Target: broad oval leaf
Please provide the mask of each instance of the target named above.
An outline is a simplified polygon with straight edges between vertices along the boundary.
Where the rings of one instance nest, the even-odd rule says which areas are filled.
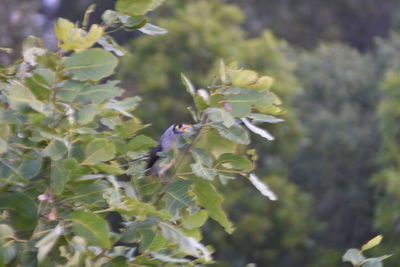
[[[192,155],[196,162],[199,162],[209,167],[211,167],[214,161],[214,159],[212,155],[205,150],[200,148],[196,148],[191,150]]]
[[[197,212],[184,220],[183,220],[182,224],[186,229],[190,229],[202,227],[207,220],[208,218],[208,214],[206,210],[202,210],[202,209]]]
[[[157,142],[153,139],[147,136],[143,135],[137,135],[139,136],[135,136],[132,140],[130,140],[127,146],[127,149],[131,151],[146,150],[157,145]]]
[[[42,152],[43,152],[44,155],[50,157],[52,160],[56,161],[61,159],[67,151],[67,149],[65,145],[61,142],[57,140],[53,139]]]
[[[170,217],[166,211],[167,210],[157,210],[156,207],[151,204],[142,201],[135,198],[130,197],[126,197],[123,199],[123,203],[122,205],[118,207],[118,211],[124,214],[126,214],[132,216],[136,216],[139,220],[143,220],[150,216],[155,216],[163,219],[167,219]]]
[[[112,159],[115,157],[116,149],[114,144],[110,141],[106,139],[94,139],[86,146],[85,151],[85,159],[82,163],[82,164],[91,165],[98,164],[96,163],[107,161]]]
[[[189,188],[193,182],[186,180],[178,180],[167,186],[165,190],[165,195],[163,198],[166,204],[166,208],[172,216],[176,217],[179,213],[179,210],[185,207],[194,206],[195,202],[192,197],[188,194]]]
[[[204,179],[211,180],[217,175],[217,171],[213,169],[205,167],[200,162],[196,162],[196,163],[191,164],[191,168],[194,174],[199,177]]]
[[[111,246],[110,237],[110,233],[108,225],[106,221],[99,216],[95,214],[81,210],[77,210],[72,213],[73,229],[72,227],[74,233],[82,237],[86,240],[88,245],[100,246],[105,249],[109,249]]]
[[[119,88],[116,85],[120,82],[116,80],[111,80],[103,84],[87,86],[80,92],[76,99],[77,100],[85,103],[87,102],[96,103],[100,103],[106,100],[108,100],[122,95],[123,91]]]
[[[129,0],[118,0],[115,5],[115,9],[125,14],[128,14],[134,16],[143,15],[145,14],[151,9],[153,2],[152,0],[133,0],[135,1]]]
[[[2,193],[0,196],[0,210],[6,210],[9,212],[11,221],[14,226],[19,230],[31,230],[35,228],[37,224],[38,220],[37,215],[37,208],[36,204],[30,197],[25,194],[17,192],[12,193]]]
[[[242,155],[238,155],[230,153],[226,153],[221,155],[218,159],[218,164],[223,164],[225,167],[228,163],[230,168],[237,169],[245,171],[250,171],[254,168],[252,163],[246,156]]]
[[[235,124],[229,128],[227,128],[221,125],[215,124],[211,126],[216,129],[221,136],[234,142],[240,144],[244,144],[246,145],[250,143],[250,141],[249,136],[247,132],[244,128],[237,124]]]
[[[102,49],[98,48],[93,48],[77,53],[73,54],[65,60],[66,70],[73,74],[76,79],[83,81],[88,80],[97,81],[113,74],[114,70],[117,65],[118,61],[116,57],[111,53]]]
[[[224,126],[228,128],[234,125],[235,124],[235,120],[231,113],[221,108],[208,108],[205,112],[210,120],[217,123],[221,122]]]
[[[210,217],[217,221],[224,227],[226,232],[231,233],[234,231],[233,225],[231,221],[230,221],[225,213],[222,208],[223,197],[220,195],[210,181],[198,179],[195,183],[192,190],[195,196],[197,203],[208,211]]]
[[[235,86],[244,86],[253,84],[257,81],[258,77],[258,75],[255,71],[249,70],[240,70],[233,74],[232,80],[232,84]]]

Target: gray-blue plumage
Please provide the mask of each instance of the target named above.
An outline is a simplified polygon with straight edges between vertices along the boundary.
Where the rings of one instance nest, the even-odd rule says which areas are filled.
[[[178,123],[180,124],[174,124],[167,128],[160,138],[158,146],[154,147],[151,151],[149,157],[148,163],[146,169],[148,170],[152,168],[154,164],[158,161],[159,157],[156,153],[161,152],[167,153],[173,146],[176,142],[180,134],[190,131],[192,127],[191,125]]]
[[[174,130],[175,124],[173,124],[166,130],[160,138],[159,143],[161,146],[161,151],[164,152],[168,152],[174,144],[175,144],[180,133]]]

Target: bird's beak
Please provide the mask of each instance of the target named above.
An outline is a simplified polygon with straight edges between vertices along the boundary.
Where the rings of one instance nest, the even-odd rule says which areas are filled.
[[[188,124],[183,124],[181,130],[182,128],[182,132],[186,133],[190,133],[192,131],[193,127],[192,125]]]

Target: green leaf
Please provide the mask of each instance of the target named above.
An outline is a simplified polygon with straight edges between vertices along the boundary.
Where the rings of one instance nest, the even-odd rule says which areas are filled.
[[[107,260],[107,263],[101,266],[108,267],[128,267],[127,262],[127,258],[124,256],[119,255],[121,256],[117,256],[111,259]]]
[[[30,179],[38,175],[42,167],[42,161],[39,157],[36,159],[25,159],[25,158],[17,160],[13,160],[12,163],[5,160],[1,160],[0,162],[3,166],[0,170],[0,177],[7,177],[7,179],[14,180],[14,179],[20,182],[25,183]],[[29,154],[29,156],[33,156],[33,154]]]
[[[25,194],[17,192],[12,193],[2,193],[0,196],[0,210],[8,210],[9,212],[12,225],[19,230],[33,230],[36,226],[38,221],[37,214],[37,209],[36,204],[30,197]]]
[[[177,217],[179,214],[179,210],[185,207],[194,206],[195,203],[192,197],[188,194],[189,188],[193,183],[193,182],[186,180],[178,180],[168,185],[165,189],[165,195],[163,198],[166,204],[166,208],[173,217]]]
[[[52,186],[56,195],[58,195],[62,193],[64,189],[65,184],[72,178],[72,175],[75,170],[79,168],[79,164],[75,158],[67,158],[69,159],[64,159],[55,163],[55,167],[52,168],[51,175]]]
[[[134,110],[138,105],[141,98],[137,96],[135,97],[131,97],[125,98],[121,101],[112,100],[107,104],[107,108],[115,110],[119,112],[123,115],[129,117],[134,117],[128,112]]]
[[[14,82],[5,86],[6,90],[6,95],[8,99],[11,108],[18,111],[23,112],[29,111],[29,107],[30,108],[43,114],[47,115],[51,115],[52,110],[52,106],[37,99],[36,97],[29,88],[25,86],[18,82]]]
[[[121,96],[123,92],[123,90],[115,86],[120,82],[116,80],[110,80],[112,81],[108,81],[104,84],[90,86],[86,87],[81,91],[77,97],[77,101],[78,100],[84,103],[88,102],[95,103],[100,103],[106,100],[108,100],[115,97]]]
[[[209,180],[213,180],[213,178],[217,175],[217,171],[213,169],[204,167],[200,162],[197,162],[190,165],[192,170],[195,175],[201,178]]]
[[[205,246],[200,243],[193,238],[185,236],[182,232],[173,226],[163,222],[160,222],[159,225],[162,231],[163,235],[165,239],[171,242],[177,242],[181,250],[185,251],[188,254],[198,258],[203,258],[207,261],[211,261],[211,257],[210,253]]]
[[[34,73],[31,77],[26,78],[25,82],[26,86],[30,88],[30,89],[37,99],[42,100],[48,100],[49,96],[50,96],[51,92],[49,85],[44,77],[38,73]]]
[[[99,206],[103,201],[105,202],[103,194],[106,187],[103,183],[96,182],[98,183],[72,183],[69,185],[69,189],[74,195],[74,199],[80,203],[89,204],[98,203]]]
[[[99,163],[93,166],[95,167],[101,171],[106,173],[109,174],[121,175],[125,173],[125,170],[122,169],[118,166],[114,164],[111,164]]]
[[[378,245],[379,245],[383,238],[383,236],[381,235],[377,235],[379,236],[376,236],[367,242],[367,243],[362,246],[361,251],[362,252],[372,248]]]
[[[252,90],[235,90],[241,93],[235,93],[224,96],[228,104],[229,103],[233,110],[233,115],[240,117],[244,117],[249,115],[252,107],[256,108],[259,107],[265,108],[267,106],[274,104],[275,100],[275,96],[268,92],[259,92]]]
[[[120,12],[123,13],[134,16],[143,15],[145,14],[151,9],[153,0],[137,0],[131,1],[133,0],[118,0],[115,5],[115,9]]]
[[[166,241],[161,234],[157,232],[154,238],[151,243],[148,247],[148,250],[153,251],[157,251],[162,249],[166,247]]]
[[[193,187],[193,192],[195,195],[196,200],[199,205],[205,208],[208,212],[210,217],[220,223],[220,225],[224,227],[227,233],[232,233],[234,230],[232,223],[230,222],[222,208],[223,197],[220,195],[210,181],[198,179],[195,183]]]
[[[232,84],[235,86],[243,86],[250,85],[256,82],[258,78],[258,76],[257,72],[250,70],[240,70],[236,72],[232,78]]]
[[[67,102],[72,102],[80,93],[87,84],[82,82],[70,80],[68,80],[62,87],[62,88],[57,91],[56,95],[57,99]]]
[[[190,95],[194,96],[196,94],[196,90],[191,81],[182,73],[181,74],[181,80],[182,82],[185,86],[186,90]]]
[[[182,224],[185,228],[189,229],[198,228],[202,227],[207,220],[208,219],[208,215],[207,211],[203,210],[199,210],[198,212],[183,220]]]
[[[75,76],[75,78],[82,81],[89,80],[97,81],[113,74],[114,70],[117,65],[118,61],[116,57],[111,53],[99,48],[94,48],[70,55],[65,62],[66,68],[69,72]]]
[[[164,210],[157,210],[153,205],[146,203],[134,198],[129,197],[125,197],[124,200],[124,204],[122,207],[118,207],[118,211],[119,211],[124,214],[126,214],[132,216],[136,216],[139,220],[143,220],[147,218],[149,216],[156,216],[163,219],[167,219],[170,217],[166,211]]]
[[[236,143],[248,145],[250,143],[249,136],[247,132],[244,128],[237,124],[234,124],[231,128],[227,128],[221,125],[215,124],[211,126],[216,129],[221,136]]]
[[[245,87],[247,88],[259,91],[265,91],[269,89],[272,85],[274,81],[274,79],[268,76],[263,76],[259,78],[258,78],[256,82],[254,84],[248,85]]]
[[[365,259],[365,258],[358,249],[350,248],[352,249],[348,249],[344,255],[342,257],[342,261],[345,262],[350,262],[354,265],[361,265],[361,264]]]
[[[215,157],[219,157],[221,154],[226,153],[233,153],[237,150],[238,144],[223,137],[217,132],[217,130],[211,128],[207,132],[202,135],[200,139],[196,144],[195,146],[204,149],[209,152]]]
[[[158,143],[153,139],[144,135],[140,135],[136,136],[128,142],[127,149],[130,151],[149,150],[148,149],[157,145]]]
[[[119,17],[120,21],[123,23],[124,27],[124,29],[129,31],[134,30],[140,29],[142,27],[146,24],[148,20],[147,19],[144,15],[136,16],[128,16],[124,15]],[[126,18],[127,17],[129,18]]]
[[[107,222],[99,216],[95,214],[81,210],[75,210],[72,214],[73,227],[72,229],[75,234],[81,236],[87,241],[88,245],[100,246],[105,249],[109,249],[111,246],[110,237],[110,233]]]
[[[110,10],[106,10],[102,15],[102,19],[106,25],[110,25],[115,22],[118,18],[119,15],[118,12],[108,9]]]
[[[230,168],[237,169],[245,171],[250,171],[254,168],[252,163],[246,156],[242,155],[238,155],[230,153],[226,153],[224,154],[223,154],[219,157],[217,162],[224,165],[224,167],[228,167]]]
[[[155,252],[151,252],[151,254],[154,258],[163,261],[161,262],[175,263],[175,266],[184,266],[183,263],[188,263],[188,266],[190,262],[188,259],[180,258],[174,258],[168,255],[167,255],[160,253]],[[178,263],[182,263],[178,265],[177,265]]]
[[[228,128],[234,125],[235,124],[235,120],[233,116],[229,112],[224,109],[220,108],[208,108],[205,112],[210,120],[216,123],[217,123],[221,122],[224,126]]]
[[[117,132],[121,137],[126,138],[130,138],[134,136],[138,131],[145,128],[149,126],[150,125],[142,125],[139,120],[133,119],[129,121],[127,121],[123,124],[116,127],[117,128]]]
[[[143,253],[145,251],[149,248],[153,241],[156,235],[154,231],[153,231],[148,228],[143,228],[145,229],[138,229],[138,232],[141,240],[140,244],[139,251]]]
[[[48,157],[55,161],[59,160],[67,153],[67,149],[65,145],[61,142],[53,139],[47,146],[43,151],[43,154]]]
[[[128,226],[128,229],[121,234],[121,239],[119,239],[123,242],[127,242],[131,243],[132,242],[136,242],[140,241],[141,235],[140,237],[139,230],[143,229],[147,229],[151,230],[155,228],[153,227],[159,224],[160,219],[156,217],[152,216],[144,220],[140,221],[137,220]]]
[[[199,162],[207,166],[207,167],[211,167],[214,161],[213,156],[205,150],[200,148],[196,148],[191,150],[192,155],[196,162]]]
[[[77,123],[81,125],[84,125],[92,122],[97,114],[97,109],[95,105],[85,105],[82,109],[78,110],[77,115]]]
[[[82,164],[91,165],[98,164],[96,163],[107,161],[112,159],[115,157],[116,151],[115,145],[113,143],[106,139],[94,139],[86,146],[85,151],[85,159],[82,163]]]

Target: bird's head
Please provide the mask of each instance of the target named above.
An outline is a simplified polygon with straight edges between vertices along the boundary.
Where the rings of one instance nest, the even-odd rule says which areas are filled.
[[[190,133],[192,131],[193,127],[192,125],[188,124],[177,123],[173,125],[173,132],[176,134],[186,133]]]

